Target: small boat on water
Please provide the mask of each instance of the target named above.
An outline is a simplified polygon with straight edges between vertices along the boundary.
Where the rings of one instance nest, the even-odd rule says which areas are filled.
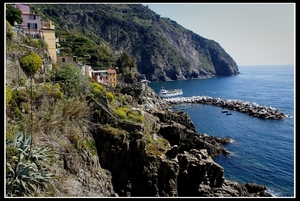
[[[229,112],[228,113],[227,111],[226,116],[231,115],[233,114]]]
[[[190,107],[187,105],[182,105],[181,109],[184,110],[186,110]]]
[[[186,104],[181,104],[174,106],[172,109],[175,111],[179,111],[186,110],[190,108],[192,108]]]
[[[162,98],[166,98],[171,97],[183,95],[183,93],[182,89],[169,89],[169,90],[162,88],[159,92],[159,96]]]
[[[226,109],[224,109],[220,112],[224,113],[228,113],[228,110]]]

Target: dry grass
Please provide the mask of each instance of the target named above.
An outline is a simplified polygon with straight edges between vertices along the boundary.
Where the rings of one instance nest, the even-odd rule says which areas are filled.
[[[79,98],[72,98],[68,99],[58,100],[53,106],[45,98],[42,102],[42,104],[38,112],[34,114],[33,133],[39,133],[41,132],[46,134],[57,133],[66,133],[73,130],[71,127],[81,127],[80,124],[84,122],[88,123],[88,120],[91,114],[90,109],[87,105],[86,101],[82,100]]]

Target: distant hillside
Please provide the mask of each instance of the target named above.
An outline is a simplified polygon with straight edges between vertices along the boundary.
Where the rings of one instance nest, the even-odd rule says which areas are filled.
[[[51,20],[55,23],[57,32],[57,37],[61,37],[67,33],[79,36],[82,35],[88,38],[98,45],[104,41],[108,43],[114,54],[119,55],[123,52],[128,52],[136,62],[138,72],[146,75],[147,79],[151,81],[160,81],[186,79],[197,78],[218,75],[235,75],[239,73],[238,66],[231,56],[216,42],[202,37],[183,27],[171,19],[162,17],[141,4],[31,4],[31,9],[36,11],[45,20]]]

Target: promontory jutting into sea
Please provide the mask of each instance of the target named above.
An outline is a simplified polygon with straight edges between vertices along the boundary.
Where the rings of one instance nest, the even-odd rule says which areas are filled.
[[[294,66],[246,66],[240,68],[240,74],[236,76],[219,76],[205,79],[173,81],[167,82],[152,82],[148,85],[155,90],[158,95],[162,86],[165,90],[172,89],[181,89],[183,93],[179,96],[175,97],[164,98],[165,101],[169,102],[171,108],[175,111],[188,113],[196,128],[198,133],[204,133],[219,137],[229,137],[233,142],[223,146],[229,150],[232,155],[214,157],[214,160],[219,163],[224,167],[224,177],[230,179],[243,183],[249,181],[254,181],[268,186],[270,192],[277,197],[289,197],[294,195],[294,161]],[[273,113],[277,115],[278,120],[273,118],[264,118]],[[256,118],[252,114],[257,114]]]
[[[22,3],[6,4],[5,68],[6,126],[5,134],[6,196],[11,197],[238,197],[294,197],[295,180],[294,149],[294,66],[239,66],[229,53],[221,46],[222,42],[206,38],[184,27],[172,19],[160,15],[142,4],[78,3],[74,4]],[[202,17],[210,26],[216,26],[218,30],[225,30],[211,20],[216,16],[218,21],[226,15],[207,11],[212,17]],[[244,29],[224,26],[236,33],[250,33]],[[229,46],[238,44],[236,37],[230,35]],[[287,32],[286,27],[279,26],[280,18],[276,16],[276,26]],[[248,13],[247,19],[257,15],[257,9]],[[174,12],[183,17],[194,8],[190,7],[187,12]],[[256,63],[255,58],[243,52],[242,57],[246,56]],[[252,48],[248,45],[243,45],[244,50]],[[204,12],[196,12],[194,19]],[[252,30],[262,34],[261,28]],[[220,4],[221,11],[228,7]],[[250,25],[236,16],[243,24]],[[280,47],[284,52],[291,49]],[[274,45],[282,40],[276,39]],[[231,19],[228,23],[235,26]],[[267,54],[260,54],[264,59]],[[272,55],[272,62],[277,59]]]

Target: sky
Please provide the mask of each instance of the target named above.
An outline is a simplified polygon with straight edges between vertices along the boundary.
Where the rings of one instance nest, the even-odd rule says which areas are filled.
[[[295,65],[295,3],[204,3],[141,3],[162,17],[167,17],[184,27],[205,38],[213,40],[219,44],[235,61],[238,66],[261,65]]]

